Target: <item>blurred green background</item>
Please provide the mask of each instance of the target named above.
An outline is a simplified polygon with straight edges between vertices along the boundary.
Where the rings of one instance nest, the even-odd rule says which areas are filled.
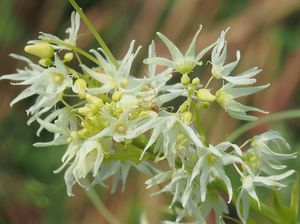
[[[300,15],[300,0],[294,0],[145,0],[77,0],[116,56],[122,57],[132,39],[136,40],[138,44],[143,45],[143,49],[136,61],[134,71],[138,74],[144,70],[139,64],[147,52],[147,45],[155,36],[155,32],[159,31],[163,33],[184,49],[201,23],[204,27],[198,42],[198,50],[215,40],[223,29],[231,27],[228,37],[229,59],[233,60],[237,49],[241,50],[242,58],[238,71],[258,65],[263,71],[258,79],[260,84],[269,83],[273,85],[265,91],[244,100],[249,103],[274,113],[300,107]],[[63,174],[53,174],[53,170],[60,166],[60,158],[64,151],[64,147],[58,148],[36,149],[31,145],[38,140],[35,134],[36,126],[27,127],[25,109],[29,107],[33,99],[23,101],[13,108],[9,108],[9,102],[21,91],[20,87],[10,86],[8,82],[2,81],[0,87],[0,224],[65,223],[83,224],[106,223],[89,201],[83,189],[76,187],[75,192],[76,196],[72,198],[67,197],[63,178]],[[0,74],[13,73],[17,67],[23,67],[7,55],[12,52],[23,54],[23,49],[26,42],[37,37],[39,31],[51,33],[63,37],[65,28],[69,26],[69,18],[73,8],[64,0],[0,0]],[[126,187],[126,193],[117,193],[111,196],[106,189],[100,189],[102,198],[108,208],[124,223],[132,224],[139,223],[140,217],[145,210],[150,223],[158,223],[162,216],[164,198],[157,197],[149,197],[150,191],[144,189],[145,178],[132,172]],[[231,132],[244,123],[232,119],[217,107],[202,114],[212,143],[220,142]],[[271,128],[281,132],[284,137],[288,139],[293,151],[300,151],[300,119],[293,119],[262,125],[248,132],[248,136],[260,133]],[[87,49],[99,47],[87,29],[82,23],[78,43],[80,47]],[[168,52],[162,44],[157,42],[158,55],[168,56]],[[290,162],[289,166],[300,171],[300,156],[297,160]],[[200,79],[207,80],[209,69],[201,69]],[[281,197],[288,203],[288,188]],[[270,195],[264,194],[267,201],[272,199]],[[42,138],[50,137],[45,134]],[[262,219],[261,223],[268,223]]]

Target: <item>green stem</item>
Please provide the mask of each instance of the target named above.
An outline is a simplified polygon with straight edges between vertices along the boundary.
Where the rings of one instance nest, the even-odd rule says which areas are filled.
[[[223,217],[229,220],[239,224],[242,224],[242,222],[229,216],[223,214],[222,217]]]
[[[229,141],[234,141],[236,140],[245,133],[255,127],[259,125],[259,124],[271,122],[282,120],[295,118],[299,118],[300,116],[300,109],[296,109],[298,110],[291,110],[277,113],[266,116],[256,121],[249,123],[246,124],[237,129],[228,136],[227,139]]]
[[[42,40],[45,41],[49,43],[63,46],[72,50],[73,51],[78,53],[85,57],[96,64],[99,65],[99,61],[94,57],[85,51],[81,49],[76,47],[76,46],[69,44],[63,41],[58,40],[54,40],[44,39]]]
[[[94,189],[89,189],[91,190],[86,191],[86,193],[88,196],[90,200],[94,205],[102,216],[106,219],[108,223],[113,224],[121,224],[121,222],[114,217],[110,212],[111,211],[107,210],[105,206],[97,194]]]
[[[202,121],[200,116],[198,107],[197,106],[193,100],[191,101],[191,105],[194,111],[195,120],[195,124],[197,129],[199,133],[203,139],[204,144],[208,146],[209,143],[208,138],[203,127]]]
[[[83,12],[79,5],[77,4],[75,0],[69,0],[70,3],[76,11],[80,16],[82,20],[100,45],[103,50],[114,65],[117,69],[119,66],[119,65],[112,53],[102,38],[98,32],[87,17]]]

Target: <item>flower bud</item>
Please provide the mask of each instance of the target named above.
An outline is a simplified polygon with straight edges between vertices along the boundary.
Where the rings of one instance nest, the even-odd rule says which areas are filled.
[[[27,53],[37,56],[41,58],[50,58],[52,57],[54,53],[54,49],[49,43],[45,42],[41,42],[39,43],[25,46],[24,51]]]
[[[116,102],[120,100],[122,98],[123,94],[122,92],[118,91],[116,92],[114,92],[112,96],[112,100]]]
[[[50,67],[52,64],[52,60],[48,58],[41,58],[38,63],[42,66],[45,67]]]
[[[87,129],[85,128],[82,129],[78,131],[77,132],[77,136],[82,139],[83,139],[87,138],[89,134]]]
[[[188,85],[190,83],[190,79],[188,75],[186,74],[184,74],[181,78],[181,83],[184,85]]]
[[[209,103],[214,102],[216,98],[213,94],[211,94],[209,89],[199,89],[197,92],[197,96],[200,102]]]
[[[194,86],[198,86],[200,83],[200,79],[197,77],[193,79],[192,82],[193,87]]]
[[[65,62],[69,62],[72,61],[72,60],[74,56],[75,55],[71,52],[69,52],[64,55],[64,60]]]
[[[182,114],[181,118],[183,122],[187,125],[188,125],[192,122],[192,118],[193,116],[191,112],[189,111],[187,111],[183,113]]]
[[[190,106],[191,102],[191,99],[189,98],[179,107],[178,111],[182,113],[188,110]]]
[[[91,110],[87,107],[85,106],[80,108],[79,107],[78,112],[83,115],[87,115],[90,111]]]
[[[74,84],[74,85],[76,88],[78,94],[81,99],[85,98],[86,89],[87,85],[85,80],[83,79],[77,79]]]
[[[99,107],[97,108],[100,108],[104,105],[103,100],[97,97],[90,94],[86,93],[86,100],[90,103],[95,105]]]

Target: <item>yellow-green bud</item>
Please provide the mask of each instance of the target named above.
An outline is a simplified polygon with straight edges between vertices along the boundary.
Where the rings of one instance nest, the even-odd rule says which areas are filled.
[[[86,90],[87,85],[85,80],[83,79],[77,79],[74,84],[74,85],[77,89],[78,94],[81,99],[85,98]]]
[[[120,100],[122,98],[123,94],[122,92],[118,91],[116,92],[114,92],[112,96],[112,100],[116,102]]]
[[[184,85],[188,85],[190,83],[190,79],[188,75],[186,74],[184,74],[181,78],[181,83]]]
[[[182,114],[181,118],[183,122],[187,125],[188,125],[192,122],[192,118],[193,116],[191,112],[189,111],[187,111],[183,113]]]
[[[87,107],[85,106],[80,108],[79,107],[78,112],[83,115],[87,115],[90,111],[91,110]]]
[[[195,88],[192,86],[188,86],[187,91],[189,92],[187,93],[193,94],[195,92]]]
[[[70,143],[74,140],[73,139],[72,137],[68,137],[67,139],[67,143],[71,144]]]
[[[72,60],[74,56],[75,55],[71,52],[69,52],[64,55],[64,60],[65,62],[69,62],[72,61]]]
[[[179,107],[178,111],[182,113],[188,110],[190,106],[191,102],[191,98],[189,98]]]
[[[86,100],[90,103],[95,105],[99,107],[99,108],[103,106],[104,105],[103,100],[94,96],[90,94],[86,93]]]
[[[193,79],[192,82],[193,87],[194,86],[198,86],[200,83],[200,79],[197,77]]]
[[[52,60],[48,58],[41,58],[38,63],[42,66],[47,67],[51,66],[52,64]]]
[[[204,102],[210,103],[215,101],[216,97],[212,94],[211,94],[209,89],[199,89],[197,92],[197,96],[199,100],[199,101]]]
[[[41,42],[39,43],[25,46],[24,51],[27,53],[37,56],[41,58],[50,58],[52,57],[54,53],[54,49],[49,43],[45,42]]]
[[[122,80],[120,84],[122,88],[123,86],[123,88],[126,87],[128,85],[128,81],[129,80],[126,79]]]

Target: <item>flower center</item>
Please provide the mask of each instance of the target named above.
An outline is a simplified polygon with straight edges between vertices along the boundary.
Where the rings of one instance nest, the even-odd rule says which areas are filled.
[[[120,134],[124,134],[127,130],[127,128],[125,124],[124,123],[120,123],[116,125],[114,129],[115,129],[116,132]]]
[[[182,74],[187,74],[191,73],[193,69],[196,65],[195,59],[194,61],[192,58],[184,58],[184,59],[179,61],[175,63],[175,67],[178,72]]]
[[[56,72],[55,71],[52,75],[52,79],[54,83],[54,84],[58,85],[62,85],[65,79],[62,73]]]

